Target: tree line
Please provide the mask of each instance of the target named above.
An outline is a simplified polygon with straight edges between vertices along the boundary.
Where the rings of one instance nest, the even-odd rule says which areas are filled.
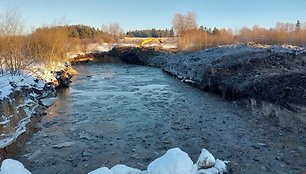
[[[288,44],[300,46],[306,46],[306,23],[302,24],[299,20],[295,23],[282,23],[280,22],[276,23],[275,27],[268,29],[255,25],[252,28],[244,27],[239,30],[235,32],[231,29],[227,29],[223,28],[220,29],[216,28],[207,28],[202,26],[198,27],[196,20],[196,14],[189,12],[186,14],[181,14],[179,13],[174,16],[172,23],[175,33],[179,38],[178,46],[182,49],[199,49],[218,46],[221,45],[250,42],[254,42],[262,44],[280,45],[284,44]]]
[[[131,30],[126,33],[126,36],[129,37],[153,37],[157,38],[164,37],[173,37],[175,36],[174,31],[171,27],[171,29],[156,29],[152,28],[154,29],[140,30]]]
[[[41,63],[47,66],[56,64],[65,60],[68,52],[88,51],[90,43],[108,43],[119,42],[120,39],[124,37],[123,31],[119,24],[114,23],[112,24],[106,25],[99,29],[83,25],[55,25],[40,27],[27,34],[23,33],[25,28],[23,23],[21,14],[18,9],[12,9],[10,8],[0,15],[0,74],[6,73],[17,74],[24,70],[31,71],[30,67],[34,64],[39,64]]]

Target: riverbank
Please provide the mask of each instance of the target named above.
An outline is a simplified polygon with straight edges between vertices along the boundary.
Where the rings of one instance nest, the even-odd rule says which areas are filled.
[[[55,88],[69,86],[71,77],[77,73],[72,67],[64,64],[57,66],[52,66],[48,67],[42,66],[35,66],[31,67],[33,73],[26,71],[13,75],[8,73],[4,74],[0,77],[1,84],[0,86],[1,90],[0,95],[0,130],[1,134],[0,139],[0,161],[5,160],[4,159],[15,155],[18,150],[30,137],[34,133],[38,130],[36,123],[40,121],[41,116],[46,115],[45,111],[55,100]]]
[[[229,100],[238,100],[248,104],[252,109],[262,111],[268,118],[273,119],[278,122],[280,126],[296,128],[305,127],[306,123],[306,117],[305,113],[306,109],[306,52],[305,48],[283,45],[285,46],[277,46],[261,45],[253,43],[246,43],[248,44],[231,45],[208,49],[190,53],[170,53],[164,50],[128,48],[116,48],[107,53],[93,54],[96,59],[100,59],[103,57],[118,57],[124,62],[132,64],[153,66],[158,67],[179,79],[194,86],[206,91],[218,94]]]

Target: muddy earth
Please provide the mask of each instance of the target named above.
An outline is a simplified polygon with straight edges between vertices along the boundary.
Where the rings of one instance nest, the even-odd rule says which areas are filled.
[[[232,161],[235,165],[235,170],[244,173],[297,173],[306,168],[306,138],[303,132],[279,127],[272,119],[268,121],[262,114],[235,102],[229,102],[216,95],[204,92],[187,84],[183,83],[157,68],[123,64],[116,64],[94,63],[96,64],[74,65],[80,73],[73,81],[70,87],[60,91],[56,103],[47,110],[47,114],[38,125],[41,129],[24,146],[15,158],[20,161],[34,174],[42,174],[87,173],[101,166],[111,167],[116,164],[122,163],[132,167],[143,169],[153,160],[165,153],[169,148],[178,147],[189,154],[194,162],[204,146],[217,158]]]

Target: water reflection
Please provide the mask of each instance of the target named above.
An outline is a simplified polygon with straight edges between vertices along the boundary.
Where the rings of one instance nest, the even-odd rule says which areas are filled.
[[[58,99],[48,110],[48,116],[53,117],[61,116],[65,113],[70,113],[71,111],[71,105],[69,100],[70,90],[69,88],[60,88],[56,90],[58,91],[57,94]]]

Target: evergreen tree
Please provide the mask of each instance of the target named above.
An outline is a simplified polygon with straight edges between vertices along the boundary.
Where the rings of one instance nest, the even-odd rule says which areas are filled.
[[[301,21],[297,20],[296,27],[296,31],[300,31],[300,22]]]
[[[175,35],[173,28],[171,28],[169,32],[170,37],[174,37]]]

